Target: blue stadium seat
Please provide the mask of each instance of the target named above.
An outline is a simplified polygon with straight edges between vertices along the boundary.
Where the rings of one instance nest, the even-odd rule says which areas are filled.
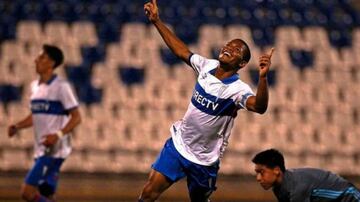
[[[196,43],[196,42],[198,38],[198,29],[200,24],[199,21],[201,20],[192,19],[194,20],[188,19],[182,19],[182,21],[181,23],[174,26],[175,32],[177,36],[187,44]]]
[[[0,87],[0,102],[7,103],[11,102],[20,101],[22,98],[21,94],[22,96],[23,87],[21,86],[15,86],[8,84],[1,84]]]
[[[133,67],[129,66],[120,66],[118,70],[120,81],[121,79],[121,82],[128,86],[138,84],[143,84],[145,76],[145,70],[142,68]]]
[[[49,12],[51,16],[51,20],[61,21],[65,21],[70,23],[75,21],[79,18],[78,17],[75,12],[74,8],[75,7],[70,4],[63,1],[51,1],[53,2],[48,2],[48,6]]]
[[[303,18],[305,25],[310,26],[323,26],[327,25],[328,20],[327,16],[322,13],[315,7],[309,7],[309,8],[303,11]]]
[[[116,19],[112,18],[106,18],[104,22],[97,24],[97,31],[100,43],[107,43],[114,42],[119,40],[120,32],[120,25]]]
[[[83,61],[87,62],[91,64],[93,64],[97,62],[104,61],[105,56],[105,52],[106,46],[103,44],[99,44],[98,46],[94,47],[82,47],[81,49],[83,60]]]
[[[289,54],[291,61],[294,65],[300,69],[302,69],[310,67],[313,65],[314,57],[312,51],[308,51],[296,49],[291,49],[293,50],[289,50]]]
[[[50,18],[50,13],[48,7],[47,9],[47,5],[42,2],[38,1],[25,1],[23,5],[19,6],[19,13],[24,19],[31,20],[37,20],[41,22],[45,22],[49,20]]]
[[[351,30],[347,29],[340,29],[342,30],[336,29],[332,29],[328,31],[329,39],[329,40],[332,46],[339,48],[348,47],[350,47],[352,43],[352,34]]]
[[[88,105],[101,102],[102,98],[102,94],[103,90],[101,89],[97,89],[92,86],[90,81],[91,75],[91,64],[89,63],[84,63],[80,66],[68,66],[65,68],[66,70],[67,77],[72,84],[73,84],[78,97],[80,101]]]
[[[252,83],[255,86],[257,86],[259,79],[259,71],[257,69],[253,68],[251,68],[249,72]],[[272,87],[276,86],[276,70],[272,69],[270,71],[269,69],[268,76],[268,84],[271,88]]]
[[[16,34],[16,19],[15,19],[11,16],[1,16],[0,21],[0,41],[8,39],[14,39]]]
[[[91,64],[87,63],[86,63],[79,66],[68,66],[65,68],[67,77],[75,86],[80,86],[90,82],[91,70]]]
[[[169,66],[173,66],[173,65],[181,63],[181,60],[177,57],[172,52],[170,49],[166,48],[161,48],[160,51],[161,59],[162,59],[164,63],[168,64]]]
[[[274,29],[271,27],[262,28],[260,27],[254,27],[256,28],[252,28],[252,35],[254,42],[257,46],[262,47],[273,45],[275,42]]]
[[[84,84],[86,85],[76,86],[75,87],[76,91],[80,101],[86,104],[87,105],[96,104],[94,103],[99,103],[102,101],[102,97],[103,91],[104,90],[95,88],[89,83]]]

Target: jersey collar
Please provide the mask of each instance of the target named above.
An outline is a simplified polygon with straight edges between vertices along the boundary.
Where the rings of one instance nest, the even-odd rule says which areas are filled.
[[[57,77],[56,73],[55,75],[54,73],[51,78],[46,82],[46,85],[50,85]],[[39,86],[41,84],[39,79],[38,84]]]
[[[226,84],[230,84],[234,82],[240,78],[239,73],[238,75],[237,73],[229,77],[219,81],[223,82],[222,83]],[[209,73],[214,76],[215,76],[216,68],[215,68],[211,70],[210,69]]]
[[[57,77],[57,75],[55,74],[53,75],[52,76],[46,83],[48,84],[46,85],[50,85]]]

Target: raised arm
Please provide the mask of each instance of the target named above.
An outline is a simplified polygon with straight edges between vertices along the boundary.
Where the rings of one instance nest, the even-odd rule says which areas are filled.
[[[271,58],[274,51],[274,48],[272,48],[270,53],[262,55],[259,60],[259,82],[258,84],[256,96],[253,96],[249,97],[246,103],[246,106],[248,110],[256,112],[262,114],[266,112],[268,105],[269,96],[268,91],[267,73],[268,73],[271,63]]]
[[[181,59],[189,65],[190,65],[189,56],[190,58],[191,53],[187,46],[172,32],[166,27],[159,17],[157,2],[156,0],[151,0],[151,2],[149,2],[144,5],[144,9],[145,13],[149,19],[154,25],[157,29],[160,34],[167,45],[175,55]]]

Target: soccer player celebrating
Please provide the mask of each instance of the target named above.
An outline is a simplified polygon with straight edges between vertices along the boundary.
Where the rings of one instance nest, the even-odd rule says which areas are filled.
[[[256,154],[252,161],[255,165],[256,179],[265,190],[272,189],[279,202],[338,202],[360,202],[360,191],[350,183],[341,177],[328,171],[312,168],[286,169],[283,155],[278,151],[274,149],[269,149]]]
[[[183,119],[174,123],[171,127],[171,138],[167,140],[163,149],[152,167],[149,178],[142,191],[139,201],[154,201],[173,183],[186,176],[191,201],[196,202],[208,201],[210,194],[214,191],[219,165],[219,159],[228,144],[228,140],[238,109],[244,109],[262,114],[267,110],[268,102],[268,92],[267,75],[271,62],[271,58],[273,51],[260,57],[259,80],[256,96],[248,85],[240,80],[237,71],[246,66],[250,59],[251,54],[248,46],[242,39],[235,39],[228,42],[221,50],[218,60],[206,58],[191,52],[186,45],[169,30],[160,19],[156,0],[144,4],[144,9],[148,18],[157,29],[165,42],[175,55],[183,60],[194,70],[198,77],[188,109]]]
[[[40,202],[53,201],[57,185],[59,171],[64,159],[71,153],[70,137],[70,133],[81,121],[81,117],[78,108],[78,103],[72,91],[69,83],[55,75],[53,70],[63,63],[63,53],[59,48],[49,45],[43,45],[41,52],[35,61],[37,74],[39,75],[39,79],[32,82],[31,87],[31,113],[21,121],[8,127],[8,133],[9,137],[14,136],[19,130],[33,126],[35,136],[34,153],[35,161],[34,165],[27,175],[21,191],[22,197],[25,201],[32,202]]]

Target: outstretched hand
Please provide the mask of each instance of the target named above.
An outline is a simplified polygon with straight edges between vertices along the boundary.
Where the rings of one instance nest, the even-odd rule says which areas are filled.
[[[259,76],[262,77],[266,77],[268,72],[269,72],[269,70],[271,63],[271,59],[272,55],[275,50],[274,48],[271,48],[271,50],[269,54],[265,54],[261,56],[260,55],[259,62]]]
[[[144,6],[144,10],[146,15],[150,21],[151,22],[153,23],[157,21],[158,19],[159,21],[159,15],[157,3],[157,0],[151,0],[151,1],[145,4]]]

